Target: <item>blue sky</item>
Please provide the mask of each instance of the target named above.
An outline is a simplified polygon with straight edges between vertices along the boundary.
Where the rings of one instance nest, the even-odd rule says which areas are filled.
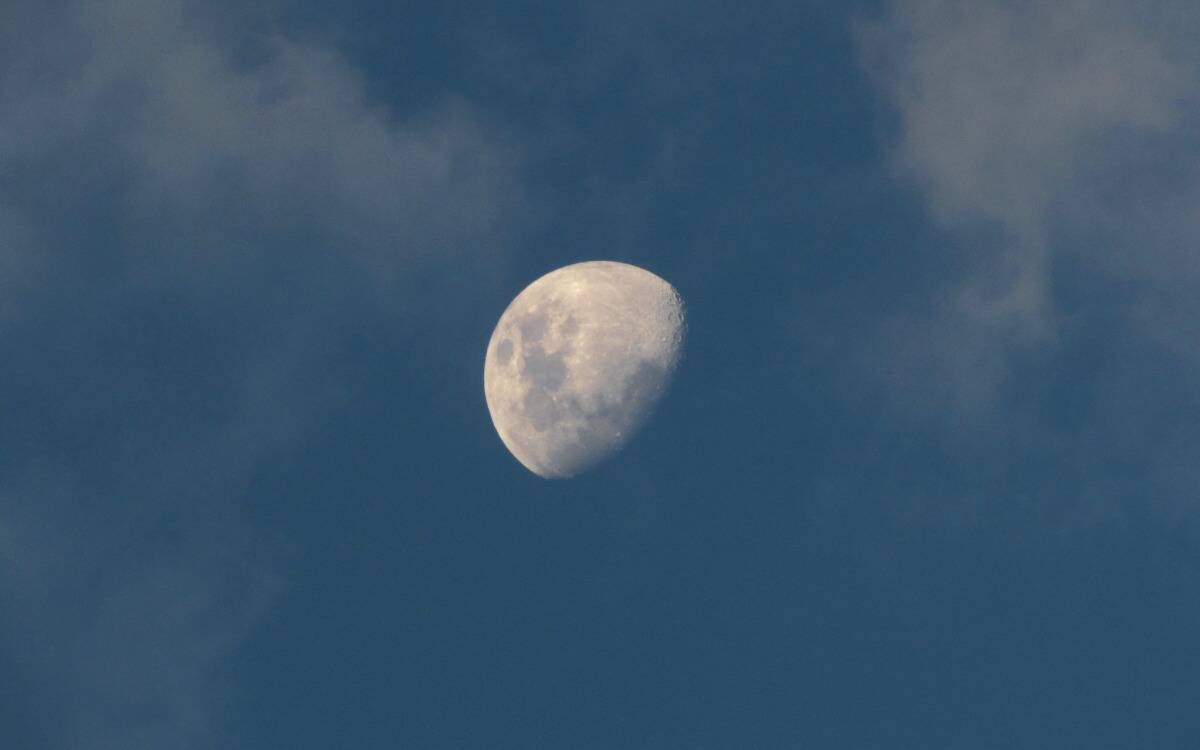
[[[1200,736],[1200,490],[1200,167],[1200,6],[1181,0],[779,2],[443,3],[133,0],[13,1],[0,8],[0,422],[0,746],[23,748],[829,748],[1187,748]],[[492,428],[481,389],[484,346],[503,308],[528,282],[557,267],[591,258],[634,262],[675,284],[689,306],[686,358],[658,414],[618,457],[574,481],[540,481],[509,456]]]

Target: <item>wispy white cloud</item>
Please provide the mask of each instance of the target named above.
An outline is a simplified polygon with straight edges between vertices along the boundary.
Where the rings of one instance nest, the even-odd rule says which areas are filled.
[[[1160,0],[1135,5],[1111,0],[962,2],[958,0],[894,0],[882,15],[861,27],[860,42],[866,66],[894,116],[893,163],[897,176],[917,191],[959,257],[954,264],[963,270],[937,303],[889,324],[873,357],[893,363],[883,370],[900,403],[962,417],[981,414],[998,406],[1016,358],[1060,345],[1079,323],[1065,288],[1085,282],[1098,294],[1115,284],[1127,294],[1108,299],[1126,322],[1144,318],[1165,298],[1170,309],[1193,308],[1200,226],[1194,219],[1200,185],[1200,56],[1193,41],[1200,32],[1200,10],[1194,3]],[[1150,327],[1140,333],[1185,342],[1191,327],[1182,321]]]
[[[375,307],[386,321],[415,304],[419,291],[465,261],[481,276],[498,261],[521,193],[514,150],[465,103],[449,97],[426,112],[404,118],[367,95],[361,74],[326,43],[246,34],[239,11],[176,0],[103,0],[60,4],[6,3],[0,11],[0,230],[0,338],[16,368],[5,418],[9,445],[0,466],[0,651],[27,674],[37,707],[32,720],[52,747],[157,748],[222,746],[222,716],[232,693],[223,670],[226,660],[286,585],[278,545],[248,523],[242,507],[259,461],[294,448],[338,397],[338,368],[329,361],[349,316]],[[177,336],[193,336],[192,344],[172,349]]]
[[[148,251],[142,260],[176,262],[197,251],[206,267],[256,251],[253,247],[232,248],[218,240],[251,224],[258,231],[321,231],[326,252],[345,255],[382,279],[394,278],[416,260],[474,248],[499,227],[501,213],[518,199],[510,182],[515,155],[462,103],[448,97],[436,110],[401,121],[381,103],[367,99],[360,75],[332,49],[311,42],[238,36],[235,19],[196,21],[203,11],[180,0],[112,0],[74,6],[56,49],[32,46],[5,79],[3,100],[8,117],[0,155],[12,170],[30,174],[56,199],[60,191],[79,184],[115,190],[131,226],[171,219],[188,231]],[[258,50],[249,63],[234,54],[237,44]]]

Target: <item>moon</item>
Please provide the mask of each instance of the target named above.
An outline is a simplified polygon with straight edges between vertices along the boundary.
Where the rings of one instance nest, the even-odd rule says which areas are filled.
[[[502,314],[488,344],[484,369],[484,391],[490,415],[503,443],[524,467],[544,478],[571,478],[620,450],[642,425],[668,387],[681,357],[685,328],[683,301],[672,285],[651,272],[626,263],[593,261],[566,266],[540,277],[520,293]]]

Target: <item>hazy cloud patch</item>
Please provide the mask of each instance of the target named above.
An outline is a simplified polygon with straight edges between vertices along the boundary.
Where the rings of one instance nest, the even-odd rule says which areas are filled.
[[[971,3],[952,0],[897,0],[878,18],[860,28],[859,40],[867,68],[894,115],[893,163],[896,175],[923,195],[961,269],[935,305],[903,314],[910,363],[894,372],[899,400],[910,399],[910,384],[935,379],[951,382],[951,402],[970,390],[970,398],[940,405],[946,411],[991,409],[1003,401],[1000,390],[1021,358],[1078,334],[1096,311],[1085,309],[1099,293],[1107,302],[1131,320],[1145,316],[1147,301],[1165,294],[1189,309],[1197,278],[1194,248],[1200,240],[1200,227],[1193,218],[1200,178],[1196,157],[1200,152],[1200,58],[1193,41],[1200,28],[1200,12],[1194,4],[1162,0],[1136,6],[1108,0],[1055,3],[1023,0]],[[895,336],[883,334],[885,352]]]
[[[34,708],[30,734],[47,747],[156,748],[223,746],[222,719],[237,693],[225,674],[226,660],[277,599],[287,579],[281,545],[249,521],[244,506],[259,462],[295,449],[346,392],[336,354],[341,341],[367,318],[383,326],[433,306],[422,299],[447,285],[469,284],[502,262],[513,210],[521,202],[516,153],[466,102],[449,97],[425,114],[402,120],[366,94],[362,74],[325,43],[248,34],[238,11],[176,0],[103,0],[84,3],[7,3],[0,11],[0,339],[6,349],[4,432],[0,446],[0,662],[18,664],[29,684]]]

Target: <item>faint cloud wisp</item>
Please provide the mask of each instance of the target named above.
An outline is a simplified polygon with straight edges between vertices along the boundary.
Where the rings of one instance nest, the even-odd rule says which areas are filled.
[[[1080,0],[1062,3],[996,0],[976,4],[952,0],[897,0],[879,17],[860,26],[859,41],[865,65],[893,115],[895,175],[919,192],[954,249],[957,281],[934,306],[899,318],[881,338],[901,342],[887,351],[899,363],[888,370],[904,401],[929,402],[966,415],[996,407],[1015,360],[1073,333],[1079,321],[1063,290],[1083,275],[1157,285],[1164,267],[1195,280],[1197,266],[1178,251],[1200,240],[1200,224],[1180,218],[1196,205],[1200,171],[1194,166],[1200,145],[1195,136],[1200,120],[1200,58],[1193,43],[1200,26],[1200,13],[1192,3],[1161,0],[1135,6],[1109,0]],[[918,393],[936,372],[958,405],[948,404],[937,394]],[[1113,299],[1128,320],[1143,315],[1142,299]]]
[[[228,658],[284,591],[287,575],[281,544],[250,522],[244,506],[259,462],[295,449],[344,394],[334,353],[359,314],[391,326],[449,266],[467,257],[484,273],[501,254],[513,207],[521,203],[514,150],[487,127],[467,103],[450,98],[422,116],[401,120],[365,94],[361,72],[326,44],[244,34],[239,12],[175,0],[103,0],[67,4],[7,3],[0,11],[0,226],[7,230],[0,246],[0,339],[6,350],[4,433],[0,443],[0,652],[24,674],[32,697],[25,747],[160,748],[221,746],[225,713],[237,695],[226,669]]]

